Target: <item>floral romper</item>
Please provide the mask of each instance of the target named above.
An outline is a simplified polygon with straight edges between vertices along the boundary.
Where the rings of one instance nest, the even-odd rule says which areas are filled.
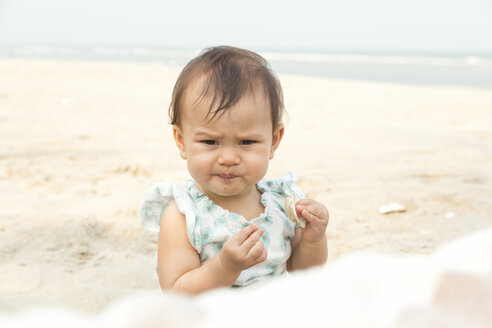
[[[227,240],[249,224],[255,224],[264,230],[261,239],[268,253],[268,257],[265,261],[243,271],[235,282],[233,286],[245,286],[255,282],[267,280],[271,278],[285,273],[287,261],[291,254],[291,241],[295,235],[295,231],[299,228],[297,224],[289,220],[284,207],[285,198],[294,192],[301,200],[305,196],[296,184],[297,178],[294,174],[290,173],[279,179],[262,179],[256,185],[261,194],[261,201],[265,209],[261,215],[248,221],[241,215],[231,212],[216,205],[201,191],[197,188],[193,180],[187,180],[185,187],[172,183],[158,183],[154,185],[146,192],[139,211],[142,226],[149,231],[158,232],[162,216],[168,205],[175,201],[180,212],[185,215],[188,238],[199,255],[201,264],[220,252],[221,248]]]

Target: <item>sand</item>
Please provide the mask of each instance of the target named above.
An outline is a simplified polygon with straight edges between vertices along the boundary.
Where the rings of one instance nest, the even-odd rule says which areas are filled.
[[[63,304],[82,311],[98,312],[112,301],[134,292],[158,288],[155,271],[156,236],[140,228],[137,214],[139,202],[146,189],[156,181],[183,182],[188,176],[184,160],[180,159],[172,139],[167,114],[171,91],[179,70],[157,63],[139,63],[13,60],[1,59],[0,68],[0,312],[24,309],[36,304]],[[329,241],[329,262],[357,250],[370,250],[386,253],[430,254],[443,243],[492,225],[492,90],[458,87],[414,86],[281,75],[288,113],[285,137],[269,168],[268,177],[278,177],[290,171],[299,175],[299,185],[308,196],[326,204],[331,216],[327,234]],[[378,211],[381,206],[395,201],[405,206],[406,212],[381,215]]]

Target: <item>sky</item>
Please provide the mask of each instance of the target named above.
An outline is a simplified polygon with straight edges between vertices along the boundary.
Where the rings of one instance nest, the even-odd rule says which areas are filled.
[[[237,2],[228,0],[0,0],[0,45],[84,45],[190,48],[201,48],[213,45],[226,44],[257,49],[320,50],[410,51],[492,53],[492,0],[345,0],[341,1],[323,0],[253,0]]]

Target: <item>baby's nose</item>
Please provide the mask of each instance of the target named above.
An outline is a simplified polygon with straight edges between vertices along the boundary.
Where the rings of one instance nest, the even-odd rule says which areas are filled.
[[[240,162],[240,158],[236,151],[232,150],[234,149],[227,148],[222,151],[218,158],[218,164],[227,166],[238,165]]]

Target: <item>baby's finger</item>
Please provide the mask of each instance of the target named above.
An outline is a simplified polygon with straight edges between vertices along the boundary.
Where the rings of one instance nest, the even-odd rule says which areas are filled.
[[[249,252],[249,251],[260,239],[263,233],[263,229],[259,228],[257,230],[250,234],[248,238],[241,244],[241,247],[247,251],[245,252]]]
[[[313,204],[309,206],[305,209],[307,210],[313,215],[319,218],[322,216],[322,207],[318,204]]]
[[[325,207],[321,204],[314,201],[311,204],[307,205],[299,205],[295,208],[302,217],[302,214],[305,209],[306,210],[311,214],[319,218],[320,219],[325,219],[327,220],[329,215],[328,212]]]
[[[313,223],[311,222],[319,221],[319,218],[307,210],[305,209],[303,209],[301,213],[303,218],[305,218],[308,222]]]
[[[296,214],[299,216],[297,217],[302,216],[302,211],[307,208],[313,206],[313,205],[315,202],[314,200],[308,199],[302,199],[297,202],[295,207],[296,211]]]
[[[258,226],[257,226],[253,224],[250,224],[241,230],[233,237],[238,245],[242,245],[251,235],[252,234],[259,229]]]
[[[259,240],[258,240],[249,251],[247,256],[252,260],[255,260],[260,257],[265,249],[264,250],[263,242],[262,242]]]
[[[255,263],[257,264],[262,262],[266,260],[268,256],[268,253],[266,249],[264,248],[262,253],[259,257],[255,259]]]
[[[295,204],[298,205],[307,206],[314,203],[315,201],[311,199],[307,198],[303,198],[305,199],[301,199]]]

